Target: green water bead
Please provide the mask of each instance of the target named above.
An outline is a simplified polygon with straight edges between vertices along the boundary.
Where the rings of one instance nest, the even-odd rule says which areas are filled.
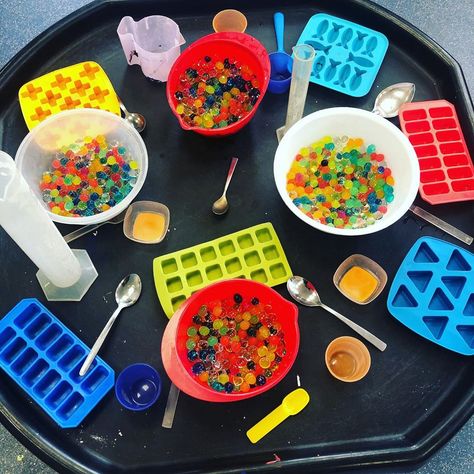
[[[218,331],[220,335],[223,335],[227,334],[228,330],[229,329],[225,326],[222,326]]]
[[[200,326],[199,329],[199,334],[203,336],[207,336],[209,334],[210,330],[207,326]]]
[[[218,342],[218,338],[214,336],[210,336],[212,337],[209,337],[208,341],[207,341],[210,347],[211,345],[211,347],[217,344]]]
[[[196,343],[194,339],[188,339],[186,343],[186,348],[189,350],[191,350],[195,348],[196,347]]]
[[[83,210],[87,209],[87,203],[82,201],[80,201],[77,205],[77,206],[79,210]]]
[[[213,323],[213,328],[218,330],[219,329],[224,325],[223,321],[220,319],[216,319]]]
[[[70,211],[74,208],[74,205],[72,201],[67,201],[69,202],[66,202],[64,206],[65,210]]]
[[[192,326],[190,326],[187,331],[187,335],[189,336],[193,336],[197,335],[197,331],[196,327]]]

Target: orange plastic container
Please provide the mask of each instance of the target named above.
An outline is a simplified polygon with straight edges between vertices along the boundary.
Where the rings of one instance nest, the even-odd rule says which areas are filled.
[[[271,288],[265,285],[251,280],[239,279],[223,280],[208,286],[193,294],[172,317],[165,330],[162,341],[162,359],[165,370],[173,383],[182,391],[195,398],[212,402],[231,402],[254,397],[270,389],[279,383],[286,375],[294,363],[299,347],[298,309],[296,305],[286,300]],[[252,388],[248,393],[230,393],[218,392],[198,381],[191,372],[192,363],[187,358],[186,340],[188,339],[186,332],[194,316],[202,305],[214,300],[231,297],[237,292],[245,299],[256,297],[263,303],[272,305],[274,313],[276,314],[284,332],[287,353],[280,364],[278,371],[269,379],[265,385]]]
[[[268,54],[264,46],[256,39],[248,34],[235,32],[222,32],[207,35],[193,43],[181,54],[173,65],[168,78],[166,90],[168,102],[173,113],[184,130],[191,130],[206,136],[225,136],[235,133],[246,125],[255,114],[266,92],[270,77],[270,63]],[[260,84],[260,95],[252,110],[243,118],[232,124],[222,128],[208,129],[197,126],[191,126],[185,123],[176,111],[176,107],[178,102],[174,95],[180,82],[179,77],[187,68],[196,63],[205,56],[211,54],[223,58],[230,57],[237,60],[242,64],[247,64],[257,77]]]

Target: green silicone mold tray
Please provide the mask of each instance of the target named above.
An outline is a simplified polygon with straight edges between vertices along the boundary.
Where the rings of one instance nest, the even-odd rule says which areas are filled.
[[[292,272],[279,239],[271,223],[263,223],[211,241],[155,258],[153,262],[153,269],[155,285],[159,300],[166,315],[170,318],[183,302],[196,291],[216,281],[233,278],[248,278],[272,286],[284,283],[292,276]]]

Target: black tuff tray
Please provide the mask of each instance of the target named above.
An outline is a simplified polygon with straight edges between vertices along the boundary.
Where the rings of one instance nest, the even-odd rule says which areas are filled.
[[[323,363],[325,347],[335,337],[354,334],[324,311],[300,307],[301,348],[292,371],[276,388],[256,398],[233,404],[208,404],[181,394],[172,431],[160,427],[169,386],[166,376],[160,401],[146,413],[134,413],[122,409],[111,392],[77,429],[61,430],[4,373],[0,378],[0,412],[3,423],[42,458],[62,471],[81,472],[260,472],[276,469],[298,472],[423,460],[455,433],[474,411],[474,359],[449,352],[415,335],[390,316],[385,305],[389,285],[375,302],[362,307],[342,297],[331,281],[338,264],[352,253],[363,253],[383,265],[391,281],[406,252],[420,236],[434,236],[459,243],[408,214],[387,230],[358,238],[343,238],[315,231],[293,216],[278,196],[272,177],[273,156],[277,145],[275,131],[285,120],[287,96],[266,95],[253,121],[235,136],[214,141],[180,129],[165,100],[165,85],[146,81],[138,67],[128,67],[115,30],[125,14],[137,19],[154,13],[169,16],[178,22],[188,45],[211,30],[212,14],[227,6],[220,2],[146,1],[97,2],[82,8],[43,33],[13,59],[0,73],[0,118],[1,148],[13,155],[27,131],[18,105],[17,92],[22,83],[52,70],[89,59],[100,62],[129,109],[144,112],[149,123],[143,136],[150,154],[149,175],[139,197],[166,203],[171,211],[170,233],[160,246],[142,246],[127,240],[117,226],[105,226],[98,231],[73,243],[71,247],[87,249],[100,275],[81,303],[47,303],[47,307],[90,346],[115,306],[112,293],[121,277],[133,271],[141,274],[145,288],[138,304],[124,312],[100,354],[117,371],[140,360],[156,366],[164,376],[160,355],[161,336],[167,320],[159,305],[152,279],[152,258],[263,222],[273,222],[294,272],[307,276],[319,289],[324,301],[364,326],[389,344],[384,354],[369,346],[373,365],[367,378],[356,384],[345,384],[332,379]],[[327,107],[345,105],[370,109],[379,90],[400,80],[417,83],[416,100],[445,98],[455,104],[469,149],[474,149],[473,107],[459,66],[447,53],[417,29],[382,8],[362,0],[277,2],[286,17],[286,47],[294,44],[310,16],[321,11],[333,14],[383,32],[390,40],[389,50],[369,95],[357,99],[311,84],[306,105],[307,113]],[[0,314],[5,314],[20,298],[36,296],[45,301],[35,277],[35,267],[4,232],[0,231],[2,288]],[[250,444],[244,432],[281,401],[296,385],[297,373],[311,396],[311,403],[300,415],[285,422],[255,446]],[[271,52],[276,49],[273,28],[274,1],[241,1],[237,4],[250,21],[247,32],[259,38]],[[473,233],[472,204],[468,202],[432,207],[418,198],[416,203],[469,233]],[[233,207],[223,219],[210,214],[210,204],[220,192],[231,155],[241,157],[228,195]],[[269,464],[276,454],[282,462]],[[277,290],[288,297],[283,284]],[[64,234],[73,227],[59,226]]]

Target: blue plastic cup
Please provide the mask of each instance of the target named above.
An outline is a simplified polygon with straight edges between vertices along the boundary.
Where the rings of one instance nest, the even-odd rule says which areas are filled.
[[[284,35],[284,15],[280,12],[274,13],[274,24],[277,42],[277,51],[269,55],[271,67],[271,74],[268,89],[271,93],[279,94],[284,93],[289,89],[291,81],[291,68],[292,58],[284,50],[284,45],[283,41]]]
[[[147,364],[138,363],[126,367],[119,375],[116,381],[115,392],[117,398],[121,405],[130,410],[135,411],[139,411],[146,410],[154,404],[160,395],[161,389],[161,379],[158,373],[154,368]]]

